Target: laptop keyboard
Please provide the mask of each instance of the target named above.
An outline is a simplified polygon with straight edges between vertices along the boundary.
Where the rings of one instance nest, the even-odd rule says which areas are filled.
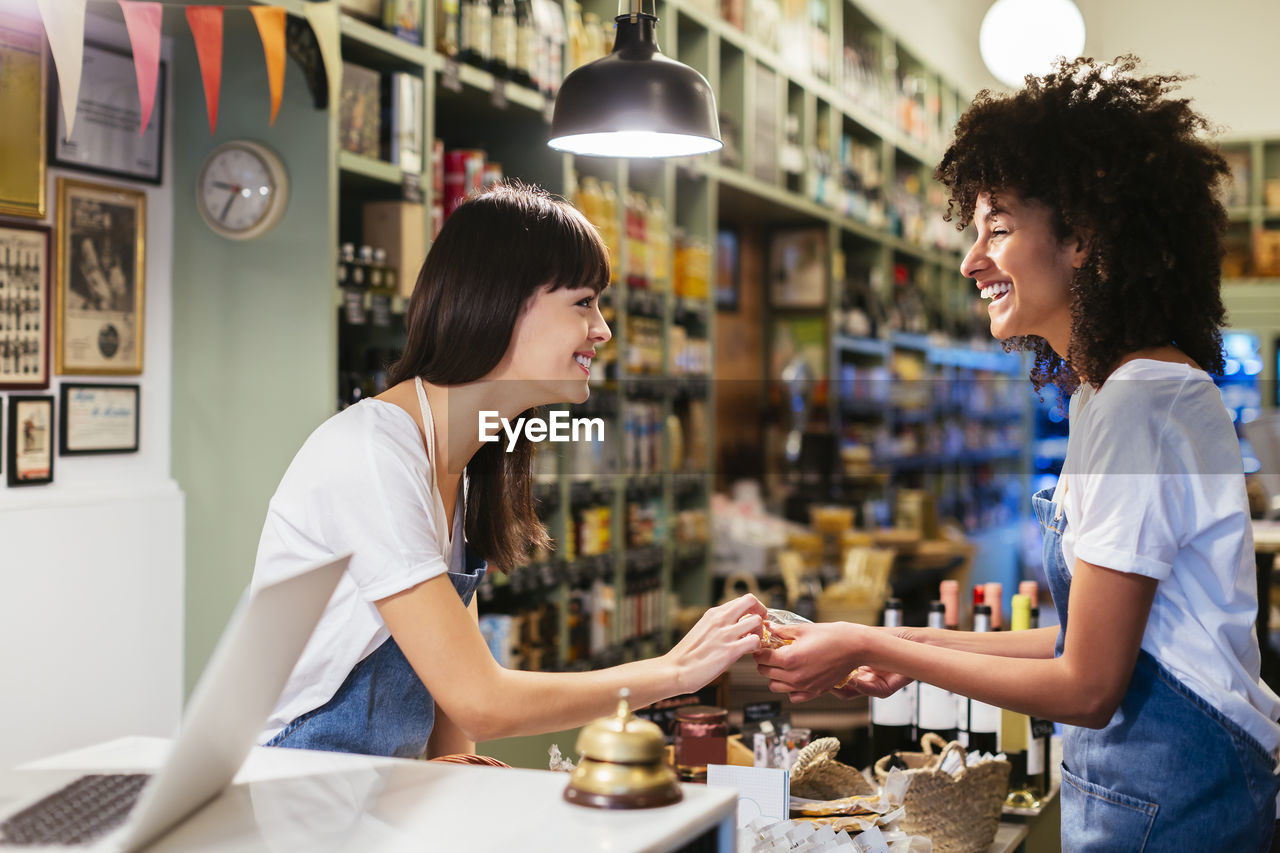
[[[11,817],[0,824],[0,846],[69,845],[87,844],[116,828],[123,822],[136,802],[151,774],[95,774],[83,776]]]

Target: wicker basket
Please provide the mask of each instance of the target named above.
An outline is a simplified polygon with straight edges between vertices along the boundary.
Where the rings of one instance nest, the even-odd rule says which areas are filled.
[[[875,794],[876,788],[861,771],[836,760],[835,756],[841,744],[835,737],[826,737],[813,741],[802,749],[789,773],[791,793],[795,796],[821,800],[827,800]]]
[[[929,836],[935,853],[981,853],[989,848],[997,833],[1006,794],[1011,765],[1004,760],[986,760],[964,768],[965,749],[957,742],[946,743],[937,734],[927,733],[922,740],[923,753],[898,753],[909,768],[904,772],[912,778],[904,802],[906,810],[900,827],[909,834]],[[959,751],[963,766],[955,776],[940,769],[942,761],[951,751]],[[887,776],[890,756],[884,756],[875,763],[875,777],[882,785]]]

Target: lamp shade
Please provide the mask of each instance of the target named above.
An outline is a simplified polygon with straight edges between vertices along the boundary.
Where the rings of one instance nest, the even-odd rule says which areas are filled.
[[[994,77],[1012,87],[1022,87],[1026,75],[1042,75],[1048,72],[1055,57],[1062,56],[1071,59],[1079,56],[1085,46],[1085,23],[1079,10],[1071,0],[996,0],[987,11],[980,28],[979,47],[983,61]]]
[[[618,15],[614,50],[611,54],[574,70],[562,83],[555,101],[549,147],[581,155],[638,158],[670,157],[709,153],[722,147],[714,97],[709,83],[698,71],[662,55],[656,43],[656,17],[645,14]]]

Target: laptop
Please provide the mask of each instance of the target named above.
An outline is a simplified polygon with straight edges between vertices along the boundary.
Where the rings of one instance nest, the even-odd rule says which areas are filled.
[[[281,581],[245,591],[195,689],[167,759],[155,774],[88,774],[11,815],[0,815],[0,851],[84,849],[130,852],[149,844],[221,793],[229,785],[249,753],[350,559],[349,555],[310,568]]]

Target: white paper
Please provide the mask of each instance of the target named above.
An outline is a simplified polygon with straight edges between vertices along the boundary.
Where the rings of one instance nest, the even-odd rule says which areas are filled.
[[[787,820],[790,795],[788,771],[780,769],[711,764],[707,770],[707,785],[734,788],[739,792],[737,826],[744,827],[757,818],[776,821]]]

